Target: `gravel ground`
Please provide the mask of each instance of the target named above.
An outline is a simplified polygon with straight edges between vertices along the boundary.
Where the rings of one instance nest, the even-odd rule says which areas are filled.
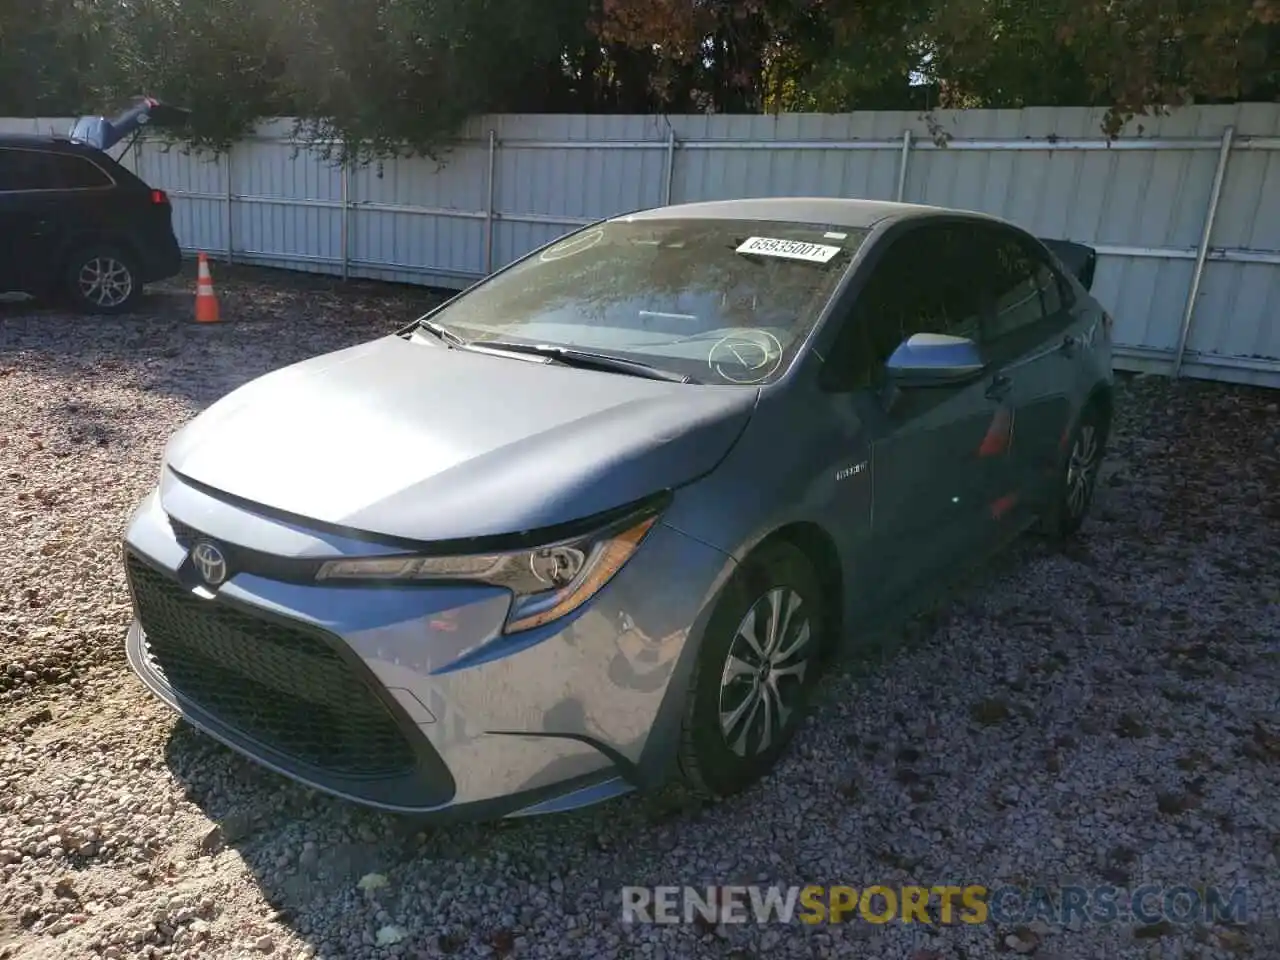
[[[178,425],[236,385],[285,363],[372,337],[416,316],[432,295],[420,290],[214,266],[226,324],[193,325],[190,277],[159,288],[136,318],[90,321],[18,304],[0,304],[0,899],[0,957],[696,957],[871,957],[949,960],[1023,954],[1048,959],[1280,956],[1280,421],[1276,393],[1139,377],[1124,384],[1114,449],[1091,524],[1065,552],[1029,540],[823,687],[823,700],[773,779],[717,808],[697,808],[675,789],[557,818],[432,831],[326,799],[264,772],[176,722],[128,673],[121,648],[130,613],[116,543],[127,513],[154,482],[163,441]],[[622,925],[618,893],[624,884],[1118,884],[1246,886],[1251,914],[1244,925],[1023,925]]]

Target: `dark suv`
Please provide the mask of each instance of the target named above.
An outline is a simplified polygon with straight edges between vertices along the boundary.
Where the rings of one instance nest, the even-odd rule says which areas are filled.
[[[88,313],[118,313],[128,311],[141,295],[143,284],[173,276],[181,269],[181,251],[172,226],[172,209],[166,192],[150,187],[88,139],[34,135],[0,134],[0,291],[23,292],[37,297],[61,299]]]

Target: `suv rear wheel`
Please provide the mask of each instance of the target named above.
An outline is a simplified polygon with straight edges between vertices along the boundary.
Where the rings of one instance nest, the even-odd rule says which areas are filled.
[[[91,314],[113,314],[126,312],[136,304],[142,293],[135,260],[128,252],[118,247],[107,245],[96,245],[79,250],[69,259],[64,278],[64,291],[71,304],[81,312]]]

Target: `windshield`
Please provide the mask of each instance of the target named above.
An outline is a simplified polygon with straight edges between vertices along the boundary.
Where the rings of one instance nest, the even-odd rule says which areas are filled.
[[[502,341],[563,346],[632,360],[711,384],[760,384],[780,376],[827,304],[866,231],[840,226],[733,220],[654,220],[612,221],[577,232],[502,272],[431,315],[430,319],[471,342]]]

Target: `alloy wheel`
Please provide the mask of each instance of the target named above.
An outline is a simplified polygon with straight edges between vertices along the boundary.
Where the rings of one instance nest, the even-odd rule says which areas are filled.
[[[77,280],[80,293],[84,301],[100,308],[109,309],[117,307],[126,302],[133,291],[133,278],[127,265],[114,257],[105,255],[92,257],[81,266]]]
[[[1100,448],[1095,427],[1086,423],[1081,428],[1073,446],[1068,460],[1066,499],[1068,510],[1074,519],[1082,516],[1089,503],[1096,479],[1100,458]]]
[[[781,741],[804,692],[804,680],[812,659],[812,626],[799,592],[778,586],[757,599],[740,622],[730,645],[721,678],[719,701],[720,728],[726,744],[739,757],[762,754]]]

